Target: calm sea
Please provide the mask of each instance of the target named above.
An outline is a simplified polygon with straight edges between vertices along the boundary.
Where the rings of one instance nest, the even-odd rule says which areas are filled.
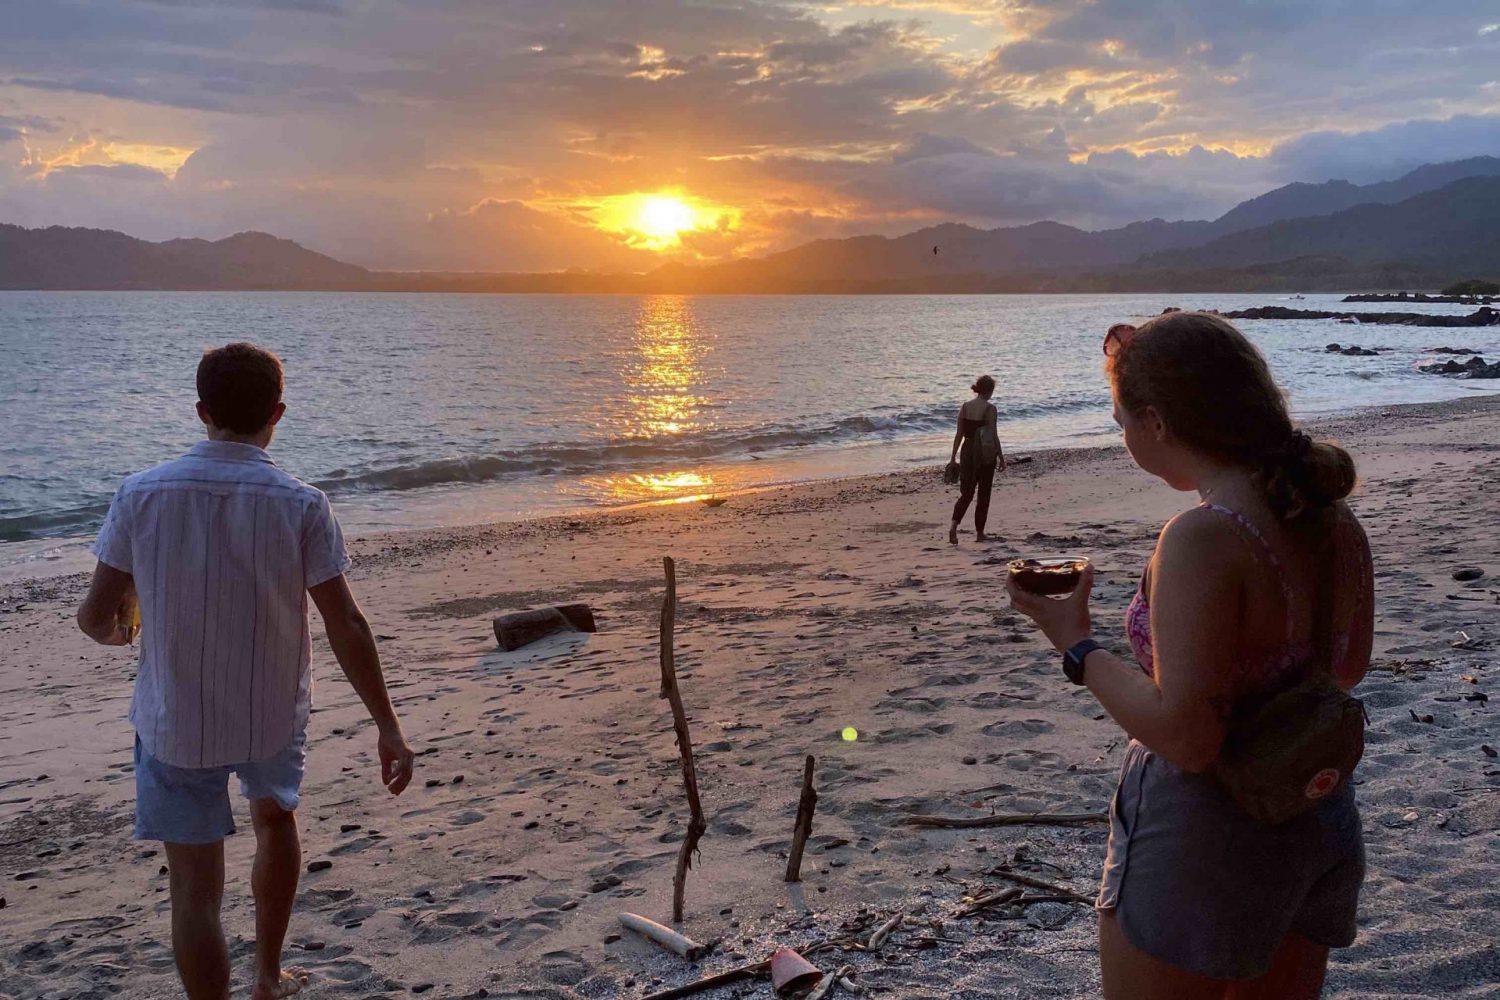
[[[6,368],[0,400],[0,565],[54,559],[95,527],[123,476],[182,452],[202,434],[194,416],[194,366],[203,347],[243,338],[269,346],[286,359],[288,412],[272,451],[283,467],[329,491],[350,531],[474,522],[607,505],[702,496],[754,485],[882,470],[945,458],[954,411],[977,373],[997,376],[1003,436],[1014,447],[1097,443],[1113,437],[1098,343],[1109,323],[1152,315],[1166,306],[1229,308],[1286,302],[1285,297],[1240,295],[789,297],[416,295],[316,293],[0,293],[0,341]],[[1247,322],[1241,325],[1265,350],[1299,414],[1457,397],[1500,386],[1427,377],[1413,371],[1425,348],[1446,343],[1495,351],[1497,331],[1348,326],[1329,322]],[[1393,349],[1376,358],[1350,358],[1324,353],[1330,340]],[[1298,306],[1330,307],[1338,296],[1307,296]],[[1465,306],[1402,306],[1438,312],[1467,312]]]

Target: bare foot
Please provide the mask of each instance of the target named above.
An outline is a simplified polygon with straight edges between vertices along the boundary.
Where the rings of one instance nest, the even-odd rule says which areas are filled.
[[[278,981],[258,979],[251,994],[251,1000],[281,1000],[299,993],[309,980],[308,972],[300,968],[294,967],[280,972]]]

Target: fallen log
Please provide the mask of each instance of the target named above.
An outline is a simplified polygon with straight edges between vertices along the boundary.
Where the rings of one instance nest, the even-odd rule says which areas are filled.
[[[998,814],[981,817],[964,818],[920,815],[908,816],[899,821],[903,825],[930,828],[967,829],[1031,824],[1044,825],[1065,825],[1108,822],[1108,814],[1104,812],[1090,813],[1072,813],[1050,814],[1044,813],[1022,814]]]
[[[493,621],[493,627],[499,647],[505,651],[513,651],[553,633],[563,631],[596,632],[596,621],[588,604],[576,603],[547,608],[526,610],[497,617]]]
[[[709,947],[699,943],[667,927],[640,915],[628,912],[623,912],[617,917],[621,925],[647,938],[689,961],[696,961],[709,952]]]

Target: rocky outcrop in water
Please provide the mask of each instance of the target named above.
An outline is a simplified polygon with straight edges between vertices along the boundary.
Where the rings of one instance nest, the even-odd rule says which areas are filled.
[[[1369,324],[1434,327],[1479,327],[1500,325],[1500,311],[1486,305],[1466,316],[1447,316],[1416,313],[1380,312],[1340,312],[1295,309],[1278,306],[1266,306],[1222,313],[1226,318],[1237,319],[1290,320],[1305,319],[1324,319],[1345,320]]]
[[[1420,366],[1419,371],[1427,374],[1474,379],[1500,379],[1500,362],[1488,363],[1481,357],[1476,356],[1463,363],[1452,360],[1436,364]]]
[[[1381,352],[1376,349],[1365,348],[1355,345],[1344,346],[1337,343],[1330,343],[1325,347],[1326,352],[1354,357],[1376,356]]]
[[[1397,302],[1420,303],[1469,304],[1490,304],[1496,301],[1496,297],[1487,295],[1410,293],[1405,291],[1394,293],[1371,293],[1346,295],[1341,301],[1348,303],[1357,302]]]

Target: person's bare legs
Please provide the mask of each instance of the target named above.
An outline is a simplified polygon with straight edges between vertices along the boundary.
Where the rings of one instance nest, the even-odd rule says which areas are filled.
[[[1189,973],[1161,961],[1139,950],[1126,939],[1112,910],[1099,911],[1099,948],[1104,1000],[1226,1000],[1229,983]]]
[[[1321,995],[1328,959],[1328,949],[1296,934],[1288,934],[1279,945],[1270,970],[1258,979],[1238,982],[1208,979],[1170,966],[1136,949],[1124,936],[1113,911],[1101,911],[1099,915],[1101,969],[1106,1000],[1284,1000],[1316,1000]]]
[[[224,844],[220,841],[212,844],[164,844],[169,870],[172,940],[177,967],[189,1000],[229,1000],[230,965],[220,917],[224,880]]]
[[[1289,933],[1279,945],[1270,970],[1257,980],[1233,984],[1226,995],[1227,1000],[1316,1000],[1321,994],[1327,968],[1329,949],[1297,934]]]
[[[296,994],[307,981],[307,973],[297,968],[282,970],[281,955],[300,875],[301,857],[299,836],[295,812],[283,809],[273,798],[256,798],[250,804],[257,847],[252,874],[252,888],[255,901],[256,929],[255,980],[251,1000],[276,1000]]]

